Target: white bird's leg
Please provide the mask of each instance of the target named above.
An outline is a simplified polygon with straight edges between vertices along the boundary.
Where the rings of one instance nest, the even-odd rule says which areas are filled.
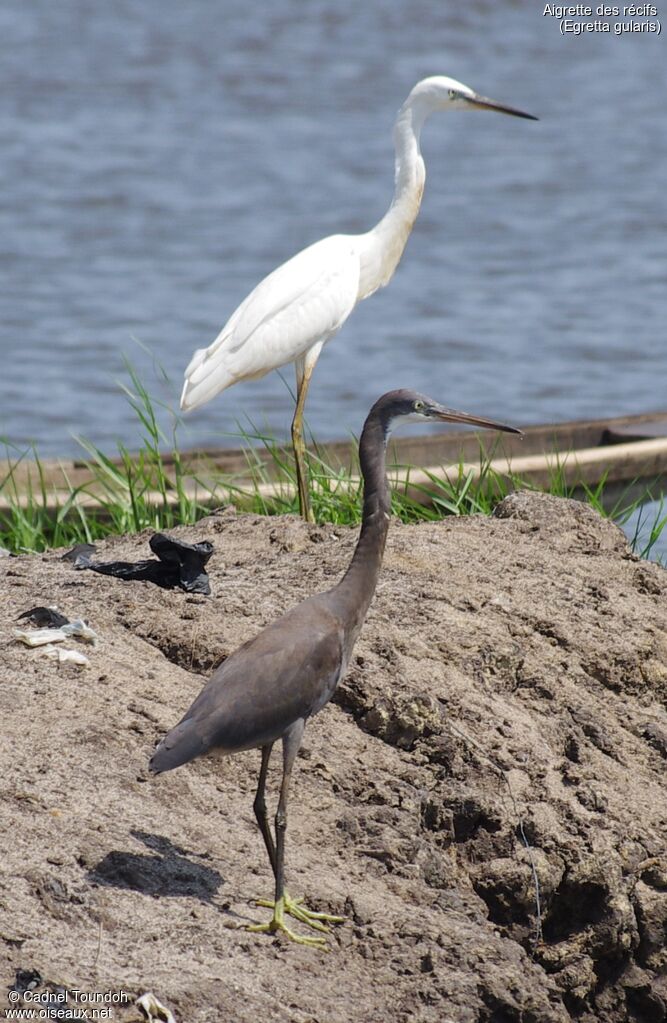
[[[307,353],[296,361],[297,402],[291,429],[292,440],[295,460],[300,509],[301,514],[305,521],[314,523],[314,518],[310,504],[305,446],[303,439],[303,416],[306,398],[312,374],[323,345],[320,343],[310,348]]]

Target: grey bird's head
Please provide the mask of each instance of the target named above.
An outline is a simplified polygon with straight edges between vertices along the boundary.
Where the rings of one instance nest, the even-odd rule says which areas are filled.
[[[394,428],[402,423],[422,420],[434,422],[447,422],[460,423],[481,428],[506,432],[521,435],[521,431],[514,427],[489,419],[446,407],[423,394],[409,389],[398,389],[384,394],[374,403],[368,418],[378,418],[387,438]]]

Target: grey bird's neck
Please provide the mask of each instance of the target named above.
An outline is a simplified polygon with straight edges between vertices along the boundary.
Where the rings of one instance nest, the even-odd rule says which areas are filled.
[[[359,455],[364,484],[363,518],[359,539],[349,567],[342,579],[330,593],[334,609],[344,622],[347,646],[350,651],[359,633],[375,591],[381,566],[390,519],[391,498],[385,471],[387,434],[386,425],[379,415],[371,415],[366,421],[359,444]]]

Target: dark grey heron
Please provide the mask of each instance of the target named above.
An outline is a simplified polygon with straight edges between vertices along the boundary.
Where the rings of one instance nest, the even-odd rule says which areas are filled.
[[[260,747],[262,764],[253,808],[275,877],[275,900],[258,903],[273,908],[272,920],[249,928],[256,931],[283,932],[293,941],[323,948],[325,938],[295,934],[285,923],[286,913],[319,931],[327,931],[326,922],[342,922],[342,918],[308,910],[301,900],[291,899],[284,886],[284,858],[288,789],[293,765],[303,737],[306,721],[327,704],[344,674],[376,588],[390,520],[391,497],[385,470],[386,443],[393,427],[400,419],[441,420],[519,434],[515,428],[445,407],[410,389],[387,392],[374,404],[365,422],[358,449],[364,482],[363,518],[360,535],[349,568],[334,588],[307,598],[230,655],[214,674],[178,724],[161,741],[148,765],[155,774],[171,770],[207,753],[229,754]],[[265,802],[265,786],[272,746],[280,738],[283,744],[283,773],[273,836]]]
[[[387,213],[372,230],[359,235],[335,234],[315,242],[272,271],[245,298],[207,349],[197,349],[186,369],[180,407],[186,412],[198,408],[237,382],[256,379],[292,361],[296,367],[297,401],[292,424],[292,433],[301,515],[313,522],[309,499],[303,426],[304,407],[311,376],[324,345],[337,333],[358,303],[389,283],[396,269],[419,211],[425,182],[425,165],[420,149],[420,133],[427,118],[436,111],[489,110],[516,117],[537,120],[532,115],[480,95],[465,84],[446,76],[431,76],[415,84],[398,113],[394,127],[395,161],[395,186],[393,199]]]

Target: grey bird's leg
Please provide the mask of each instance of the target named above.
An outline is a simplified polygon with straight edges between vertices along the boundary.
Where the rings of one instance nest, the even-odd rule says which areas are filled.
[[[273,744],[262,747],[261,754],[262,758],[257,790],[253,806],[256,819],[266,847],[274,877],[276,873],[276,855],[275,846],[269,823],[265,798],[265,788],[268,769]]]
[[[258,904],[273,909],[273,917],[268,923],[249,926],[249,930],[257,932],[269,932],[282,931],[290,940],[322,949],[326,949],[325,938],[298,935],[287,926],[284,917],[288,914],[317,930],[329,932],[323,921],[342,922],[342,918],[310,911],[303,906],[303,899],[292,899],[284,886],[284,875],[285,838],[287,825],[287,805],[289,785],[294,762],[302,741],[305,724],[300,718],[283,737],[283,775],[278,806],[275,821],[275,846],[270,833],[263,794],[271,747],[263,747],[262,752],[262,765],[255,804],[255,812],[273,868],[275,883],[275,898],[273,902],[266,900],[257,900]]]
[[[283,774],[277,811],[275,819],[276,849],[275,884],[276,884],[275,899],[276,904],[284,898],[284,861],[285,839],[287,824],[287,806],[288,792],[292,769],[303,737],[305,723],[303,719],[299,719],[289,730],[283,738]]]

